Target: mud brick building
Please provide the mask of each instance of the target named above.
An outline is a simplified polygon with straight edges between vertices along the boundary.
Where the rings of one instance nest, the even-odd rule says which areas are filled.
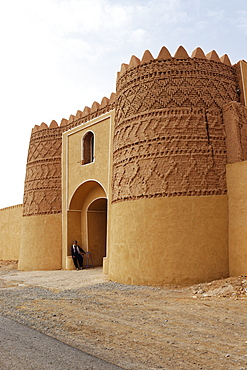
[[[112,280],[130,284],[164,284],[169,283],[188,284],[236,275],[247,275],[247,63],[243,60],[232,66],[227,54],[220,58],[214,50],[206,55],[199,47],[189,56],[186,50],[181,46],[173,56],[163,46],[156,59],[147,50],[140,61],[135,55],[131,57],[129,64],[123,64],[117,75],[116,92],[101,101],[61,121],[59,125],[54,121],[48,126],[44,123],[33,128],[30,141],[27,163],[23,206],[16,206],[0,210],[1,234],[1,258],[9,259],[11,251],[6,252],[5,240],[9,237],[11,218],[18,232],[16,241],[19,269],[28,270],[73,269],[70,253],[70,246],[75,239],[87,251],[91,252],[95,266],[103,265],[103,270]]]

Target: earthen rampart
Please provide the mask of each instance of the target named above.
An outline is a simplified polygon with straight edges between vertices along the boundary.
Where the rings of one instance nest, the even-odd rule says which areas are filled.
[[[16,205],[0,209],[0,260],[19,260],[19,255],[20,243],[22,227],[22,219],[23,205],[21,204]]]

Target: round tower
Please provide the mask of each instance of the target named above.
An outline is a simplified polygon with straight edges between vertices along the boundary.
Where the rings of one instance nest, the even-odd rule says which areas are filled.
[[[201,49],[197,48],[190,58],[183,46],[179,48],[173,58],[164,46],[155,60],[149,51],[145,52],[141,61],[133,55],[128,66],[124,63],[118,74],[116,96],[116,113],[113,148],[112,213],[109,274],[112,279],[125,283],[139,284],[190,283],[228,276],[227,237],[227,209],[225,164],[226,166],[226,149],[222,110],[223,104],[239,99],[235,71],[226,55],[220,59],[215,51],[205,55]]]
[[[27,160],[23,210],[22,233],[21,239],[19,263],[18,268],[22,270],[40,270],[61,269],[61,233],[62,229],[61,208],[61,158],[62,136],[62,127],[58,127],[57,122],[53,121],[49,127],[43,123],[39,126],[34,127],[31,136]]]

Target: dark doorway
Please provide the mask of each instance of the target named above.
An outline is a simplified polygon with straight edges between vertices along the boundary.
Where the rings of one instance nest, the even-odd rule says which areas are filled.
[[[88,251],[92,254],[94,266],[103,266],[103,259],[106,255],[106,241],[107,219],[107,199],[101,198],[92,202],[88,208],[87,213],[87,219],[88,241]]]

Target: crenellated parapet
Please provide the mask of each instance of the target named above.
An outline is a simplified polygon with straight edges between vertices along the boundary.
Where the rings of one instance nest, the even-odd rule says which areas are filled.
[[[39,125],[35,125],[32,130],[32,134],[41,131],[48,129],[60,129],[60,131],[64,132],[72,128],[80,125],[86,122],[114,109],[115,107],[115,98],[116,94],[112,92],[110,98],[104,97],[100,103],[96,102],[96,101],[92,104],[91,108],[86,106],[83,111],[78,110],[76,115],[70,115],[68,120],[64,118],[61,121],[60,126],[54,119],[49,126],[44,122]]]
[[[146,50],[143,55],[142,60],[133,55],[130,60],[129,64],[122,63],[121,70],[117,74],[118,80],[126,72],[131,69],[147,63],[153,62],[155,59],[149,50]],[[198,47],[192,53],[191,58],[195,58],[205,60],[210,60],[222,63],[226,65],[231,66],[230,60],[227,54],[225,54],[221,57],[219,57],[215,50],[212,51],[205,55],[202,49]],[[168,49],[163,46],[160,51],[156,59],[158,61],[166,60],[183,59],[191,59],[186,51],[181,45],[177,50],[173,58]]]
[[[61,212],[61,161],[62,139],[62,133],[74,127],[78,126],[115,108],[115,94],[112,93],[110,99],[104,97],[100,103],[94,102],[91,108],[85,107],[83,111],[77,111],[76,115],[71,115],[68,120],[63,118],[59,126],[54,119],[49,126],[43,122],[40,126],[34,126],[31,136],[29,147],[26,170],[23,216],[46,214],[55,214]]]
[[[238,100],[238,95],[236,89],[236,77],[234,68],[232,67],[229,59],[226,54],[220,58],[214,50],[205,55],[201,48],[197,48],[190,57],[184,48],[180,45],[173,58],[165,47],[162,48],[156,60],[149,51],[145,51],[141,60],[135,56],[131,57],[129,64],[122,64],[121,69],[117,77],[117,103],[119,103],[120,91],[122,100],[126,95],[131,96],[133,91],[132,86],[137,86],[139,94],[150,85],[150,81],[153,81],[152,88],[153,93],[162,93],[155,98],[155,104],[161,108],[168,107],[176,108],[180,106],[196,106],[206,108],[217,107],[222,108],[222,101],[233,98]],[[153,104],[153,98],[148,107],[146,103],[150,100],[146,98],[138,109],[144,110]],[[121,109],[116,108],[117,114],[124,114]],[[221,83],[219,87],[218,83],[220,78]],[[159,80],[162,90],[160,91]],[[194,95],[190,90],[194,90]],[[135,110],[132,103],[131,107]],[[207,93],[205,97],[205,88]],[[133,101],[138,100],[137,97]]]
[[[190,57],[185,49],[180,46],[173,57],[164,46],[155,60],[149,51],[145,51],[142,60],[132,55],[129,64],[123,64],[117,78],[114,143],[113,144],[113,202],[144,198],[186,195],[219,195],[226,194],[226,179],[225,175],[226,153],[226,147],[222,111],[223,105],[232,101],[239,101],[238,84],[235,68],[231,64],[227,54],[220,58],[215,51],[206,54],[198,47]]]
[[[0,212],[3,211],[10,209],[21,208],[23,207],[23,204],[19,204],[15,205],[3,208],[0,209]]]

